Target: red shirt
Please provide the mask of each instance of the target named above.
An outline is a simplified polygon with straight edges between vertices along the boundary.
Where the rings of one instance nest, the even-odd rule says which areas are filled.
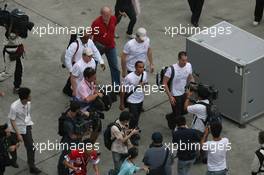
[[[108,26],[103,22],[102,16],[99,16],[94,22],[93,20],[92,26],[91,26],[93,30],[94,41],[96,41],[106,46],[106,48],[115,48],[115,43],[114,39],[115,33],[115,28],[117,24],[117,20],[115,16],[111,16]]]
[[[86,154],[84,151],[80,150],[72,150],[70,154],[69,154],[65,157],[67,161],[73,165],[74,167],[78,167],[81,169],[76,171],[75,171],[74,175],[86,175],[87,173],[87,168],[86,168],[89,161],[93,163],[94,164],[98,164],[99,160],[98,155],[97,157],[97,153],[94,149],[90,154]],[[71,169],[70,171],[72,171]]]

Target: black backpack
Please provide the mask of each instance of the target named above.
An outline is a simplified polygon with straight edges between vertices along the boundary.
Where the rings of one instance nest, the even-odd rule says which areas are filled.
[[[171,76],[169,80],[168,85],[168,86],[171,91],[172,85],[172,81],[175,75],[175,71],[173,65],[169,66],[163,67],[161,71],[156,76],[156,83],[159,87],[160,91],[161,90],[160,86],[164,84],[163,83],[164,76],[168,68],[170,67],[172,72],[171,71]]]
[[[64,132],[64,125],[65,121],[69,121],[72,122],[72,121],[67,115],[68,109],[67,111],[62,113],[58,120],[58,134],[61,136],[65,136],[66,132],[65,130]]]
[[[219,111],[216,105],[212,104],[208,104],[204,102],[199,102],[196,104],[201,104],[205,106],[206,106],[207,117],[205,121],[203,121],[204,125],[206,126],[207,124],[211,125],[209,124],[218,123],[222,123],[222,115]]]
[[[116,138],[112,139],[111,138],[111,130],[112,126],[114,126],[119,127],[117,128],[121,131],[122,129],[120,125],[116,123],[116,121],[114,122],[109,124],[105,130],[104,133],[104,143],[105,147],[109,150],[111,150],[112,143],[114,142]]]
[[[260,164],[260,165],[259,169],[257,173],[259,173],[264,172],[264,170],[262,170],[263,165],[264,161],[264,155],[259,151],[263,150],[264,152],[264,148],[261,148],[259,149],[255,152],[259,160]]]

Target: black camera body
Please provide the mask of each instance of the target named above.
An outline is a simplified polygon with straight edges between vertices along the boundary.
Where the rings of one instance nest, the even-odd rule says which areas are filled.
[[[215,88],[213,86],[205,85],[200,83],[190,82],[186,87],[186,89],[190,90],[192,92],[198,93],[199,88],[202,88],[207,91],[205,92],[208,94],[207,97],[208,95],[207,99],[210,99],[208,100],[213,101],[217,99],[218,97],[219,91]]]
[[[14,33],[21,37],[22,38],[27,38],[28,34],[28,30],[31,31],[35,24],[29,21],[29,16],[25,14],[25,13],[18,9],[15,9],[10,12],[7,9],[6,11],[7,4],[6,4],[4,9],[0,9],[0,26],[1,26],[5,27],[6,31],[5,35],[8,40],[10,33]]]

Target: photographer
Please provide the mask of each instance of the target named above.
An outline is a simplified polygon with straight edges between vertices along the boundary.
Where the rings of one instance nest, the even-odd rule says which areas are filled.
[[[80,105],[76,102],[72,101],[70,105],[70,110],[63,113],[61,118],[61,123],[59,123],[59,134],[62,136],[61,143],[64,143],[69,145],[72,143],[79,143],[82,137],[80,134],[76,133],[75,128],[76,130],[75,124],[78,116],[77,116],[80,110]],[[63,150],[62,149],[62,153],[59,159],[58,166],[57,165],[59,175],[64,175],[67,170],[64,166],[63,163],[64,157],[69,151],[67,148]]]
[[[0,175],[3,175],[5,171],[5,167],[8,166],[12,165],[13,162],[10,160],[9,155],[10,152],[14,152],[16,149],[16,144],[10,144],[8,140],[8,138],[10,135],[10,131],[7,124],[0,126]]]
[[[208,98],[210,97],[210,93],[206,87],[201,85],[198,85],[197,89],[197,93],[198,99],[195,104],[190,103],[190,99],[193,93],[191,90],[187,90],[187,98],[184,104],[184,108],[188,113],[193,114],[193,119],[191,128],[196,130],[197,133],[200,139],[201,139],[204,133],[206,125],[207,113],[206,106],[202,104],[198,104],[201,102],[208,104],[209,104],[209,102]],[[199,158],[198,157],[197,161],[203,161],[203,163],[206,163],[206,152],[205,152],[201,150]]]
[[[128,153],[128,148],[132,146],[129,139],[134,135],[139,133],[139,130],[135,129],[131,130],[128,129],[129,122],[131,118],[131,113],[127,111],[123,111],[120,115],[120,117],[119,118],[111,128],[111,139],[114,140],[111,147],[112,155],[114,163],[114,174],[116,174],[118,173],[123,162],[127,153]]]
[[[102,97],[103,95],[103,94],[97,91],[96,88],[95,81],[96,83],[96,71],[93,69],[89,67],[88,67],[84,70],[83,74],[83,78],[81,82],[80,82],[78,86],[75,100],[77,100],[80,104],[81,108],[92,108],[93,103],[96,99],[98,97]]]

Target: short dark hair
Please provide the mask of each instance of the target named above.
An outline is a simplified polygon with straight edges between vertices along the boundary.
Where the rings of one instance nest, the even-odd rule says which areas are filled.
[[[92,68],[88,67],[84,70],[83,74],[84,78],[89,78],[96,74],[96,71]]]
[[[211,124],[210,125],[210,129],[213,137],[216,138],[220,137],[222,129],[222,124],[218,122],[216,122]]]
[[[135,67],[139,66],[137,65],[139,64],[144,64],[143,61],[139,61],[141,60],[137,61],[136,60]]]
[[[186,125],[186,121],[185,117],[181,116],[179,116],[176,118],[176,122],[177,126],[179,126]]]
[[[187,53],[184,51],[180,51],[178,54],[178,59],[181,59],[182,56],[187,56]]]
[[[210,95],[210,93],[207,87],[200,85],[198,85],[197,92],[198,97],[201,97],[204,101],[204,99],[208,99]]]
[[[70,104],[70,111],[73,112],[78,112],[76,111],[80,110],[80,104],[79,103],[75,101],[71,101]]]
[[[131,113],[127,111],[123,111],[123,113],[122,111],[119,117],[119,121],[122,121],[120,122],[125,121],[130,121],[131,117],[132,117],[132,113]]]
[[[30,95],[31,91],[29,88],[25,87],[21,87],[20,89],[19,87],[18,93],[20,100],[28,99]]]
[[[138,148],[134,147],[133,147],[129,149],[128,152],[128,157],[129,155],[131,159],[133,159],[137,157],[138,155]]]
[[[260,131],[259,134],[259,142],[260,144],[264,144],[264,131]]]

